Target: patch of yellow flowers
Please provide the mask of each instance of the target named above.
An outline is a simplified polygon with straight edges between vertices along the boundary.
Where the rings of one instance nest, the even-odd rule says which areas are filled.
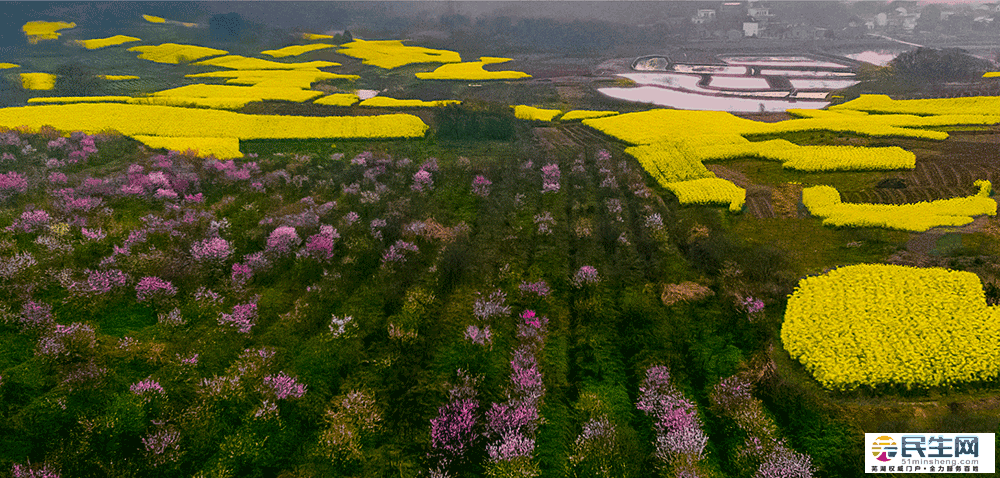
[[[515,117],[522,120],[543,121],[551,121],[562,112],[561,110],[553,109],[545,109],[522,105],[513,105]]]
[[[21,73],[22,88],[26,90],[50,90],[54,89],[56,79],[56,75],[47,73]]]
[[[676,195],[681,204],[726,205],[730,211],[735,213],[741,211],[745,203],[746,191],[727,180],[715,177],[668,183],[664,187]]]
[[[860,264],[836,269],[824,275],[804,278],[788,300],[781,336],[784,347],[824,386],[835,389],[851,389],[865,385],[939,386],[963,382],[995,379],[1000,371],[1000,308],[987,306],[981,280],[973,273],[936,268],[923,268],[877,264]]]
[[[19,67],[21,66],[16,64],[10,63],[0,63],[0,69],[20,68]]]
[[[614,111],[605,111],[583,110],[571,110],[563,115],[560,119],[562,121],[566,121],[579,120],[617,115],[620,112]]]
[[[685,148],[684,152],[695,161],[717,161],[741,158],[754,158],[781,162],[784,168],[808,172],[829,171],[853,171],[876,170],[914,169],[916,161],[915,154],[898,147],[816,146],[801,146],[782,139],[778,139],[758,142],[751,142],[737,135],[733,135],[732,142],[716,143]]]
[[[855,227],[878,227],[917,232],[923,232],[933,227],[946,226],[962,226],[973,221],[973,216],[984,215],[995,216],[997,212],[997,202],[989,197],[991,185],[988,181],[980,180],[975,183],[980,192],[973,196],[900,205],[842,203],[839,192],[831,186],[817,186],[803,189],[803,203],[812,215],[822,217],[824,225]]]
[[[166,20],[163,18],[144,14],[143,19],[151,23],[165,23]]]
[[[324,72],[314,68],[306,69],[280,70],[276,69],[264,70],[235,70],[219,71],[184,75],[191,78],[228,78],[225,83],[232,84],[247,85],[263,87],[293,87],[303,89],[309,89],[314,82],[325,80],[347,79],[352,80],[360,78],[359,76]]]
[[[714,174],[705,167],[701,161],[695,160],[681,152],[676,143],[668,142],[662,142],[653,144],[629,147],[625,149],[626,153],[636,158],[647,172],[662,186],[666,188],[671,183],[706,178],[715,178]]]
[[[307,45],[294,45],[274,50],[265,50],[260,53],[271,56],[275,58],[282,58],[292,56],[297,56],[312,51],[334,47],[334,45],[326,44],[311,44]]]
[[[246,57],[238,55],[229,55],[196,62],[192,64],[200,66],[214,66],[238,70],[284,70],[307,69],[311,70],[326,67],[339,66],[339,63],[326,61],[318,61],[295,63],[284,63],[255,58]]]
[[[394,40],[378,41],[355,40],[341,46],[337,53],[351,57],[361,59],[364,64],[371,65],[386,69],[390,69],[410,64],[431,63],[457,63],[462,61],[459,53],[445,50],[438,50],[420,47],[403,45],[402,41]]]
[[[249,101],[278,100],[301,102],[307,101],[323,95],[320,91],[305,90],[293,87],[270,87],[194,84],[152,93],[153,97],[207,98],[245,98]]]
[[[81,103],[73,104],[0,108],[0,126],[15,128],[22,126],[34,131],[46,124],[63,131],[81,131],[93,134],[106,130],[115,130],[127,136],[157,136],[253,139],[338,138],[396,138],[423,137],[429,127],[417,117],[406,114],[347,117],[314,117],[240,114],[235,112],[145,105],[100,103],[94,104]]]
[[[127,51],[140,53],[139,58],[161,63],[179,64],[179,63],[197,60],[202,58],[227,54],[227,51],[194,45],[189,45],[169,43],[165,43],[160,45],[150,45],[138,46],[130,48]]]
[[[110,81],[137,80],[141,78],[139,76],[133,75],[97,75],[98,78]]]
[[[119,45],[130,42],[141,41],[141,39],[134,37],[122,35],[116,35],[111,37],[85,40],[78,40],[78,43],[85,48],[91,50],[104,48],[106,47]]]
[[[41,97],[31,98],[26,101],[30,104],[43,103],[71,103],[94,102],[118,102],[122,103],[130,101],[133,98],[126,96],[86,96],[82,97]]]
[[[64,236],[69,233],[71,228],[69,224],[64,222],[61,222],[50,225],[49,230],[54,234],[58,236]]]
[[[57,30],[75,28],[77,24],[70,22],[29,21],[22,26],[22,30],[27,37],[29,44],[36,44],[43,40],[57,39],[62,35]]]
[[[449,105],[461,103],[457,100],[449,100],[425,101],[412,99],[408,100],[397,99],[386,97],[377,96],[363,101],[358,105],[369,107],[443,107]]]
[[[342,93],[335,93],[318,99],[314,101],[314,104],[332,106],[350,106],[359,102],[359,98],[356,94]]]
[[[517,71],[487,71],[483,67],[488,64],[502,63],[512,60],[507,58],[481,57],[479,62],[450,63],[443,65],[431,72],[419,72],[414,74],[418,79],[433,80],[504,80],[530,78],[529,74]]]
[[[852,110],[872,113],[916,115],[974,115],[995,116],[1000,114],[1000,97],[990,96],[904,100],[894,100],[886,95],[861,95],[859,98],[839,105],[832,106],[828,109],[833,111]]]
[[[195,150],[198,156],[205,156],[212,155],[219,159],[228,159],[239,158],[243,156],[239,148],[239,139],[235,138],[186,137],[173,137],[138,135],[132,137],[151,148],[157,149],[162,148],[184,152],[188,150]]]

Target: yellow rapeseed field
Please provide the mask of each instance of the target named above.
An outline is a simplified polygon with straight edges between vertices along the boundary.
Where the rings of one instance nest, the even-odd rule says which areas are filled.
[[[788,300],[781,337],[784,346],[792,357],[799,360],[818,382],[829,388],[842,389],[889,384],[912,386],[939,386],[963,382],[995,379],[1000,371],[1000,308],[988,306],[980,279],[974,273],[936,268],[924,268],[879,264],[860,264],[836,269],[826,274],[803,279]]]
[[[394,114],[370,116],[327,117],[321,116],[313,117],[241,114],[227,111],[127,104],[79,103],[75,104],[0,108],[0,126],[14,128],[22,126],[35,130],[46,124],[63,131],[82,131],[93,134],[106,130],[116,130],[127,136],[147,135],[151,136],[206,137],[249,139],[342,138],[390,138],[423,137],[429,127],[417,117],[407,114]]]
[[[359,79],[359,76],[324,72],[317,69],[307,69],[279,70],[273,69],[271,70],[228,70],[185,75],[192,78],[228,78],[225,83],[265,87],[293,87],[303,89],[309,89],[315,81],[343,79],[352,80]]]
[[[41,103],[70,103],[93,102],[127,102],[133,98],[126,96],[81,96],[79,97],[45,97],[29,98],[26,102],[30,104]]]
[[[152,96],[151,97],[131,98],[127,103],[135,105],[144,105],[171,106],[193,108],[205,108],[235,110],[240,109],[250,103],[263,100],[252,97],[212,97],[210,98],[202,97],[164,96],[160,97]]]
[[[611,116],[619,114],[617,111],[605,111],[583,110],[571,110],[563,115],[560,120],[564,121],[579,120]]]
[[[29,44],[36,44],[42,40],[58,39],[62,35],[57,30],[75,28],[77,24],[70,22],[29,21],[22,26],[22,30],[27,37]]]
[[[56,79],[56,75],[47,73],[21,73],[22,88],[28,90],[50,90],[54,89]]]
[[[154,23],[165,23],[165,19],[164,18],[148,15],[143,15],[143,19],[144,19],[149,22]]]
[[[307,33],[303,33],[302,36],[303,39],[312,41],[317,40],[329,39],[333,39],[334,37],[333,35],[319,34]]]
[[[404,100],[385,97],[377,96],[363,101],[358,105],[369,107],[441,107],[453,104],[459,104],[461,101],[455,100],[423,101],[414,99]]]
[[[862,95],[858,98],[840,105],[830,106],[831,111],[854,110],[872,113],[918,115],[972,115],[995,116],[1000,114],[1000,97],[990,96],[904,100],[894,100],[886,95]]]
[[[339,63],[326,61],[317,61],[297,63],[284,63],[255,58],[246,57],[238,55],[228,55],[194,63],[194,65],[205,66],[215,66],[237,70],[275,70],[314,69],[335,66],[339,66]]]
[[[167,97],[233,98],[250,98],[256,100],[281,100],[299,102],[309,101],[324,94],[318,91],[305,90],[293,87],[270,87],[248,86],[220,85],[194,84],[152,93],[152,96]]]
[[[989,182],[981,180],[976,182],[979,192],[973,196],[900,205],[842,203],[839,192],[831,186],[817,186],[803,189],[803,203],[812,215],[822,217],[824,225],[856,227],[878,227],[917,232],[923,232],[933,227],[946,226],[960,226],[973,222],[973,216],[984,215],[995,216],[997,212],[997,202],[989,197],[991,186]]]
[[[359,99],[357,95],[346,93],[335,93],[318,99],[313,102],[315,104],[333,106],[350,106],[359,102]]]
[[[515,117],[519,119],[539,121],[551,121],[562,112],[560,110],[539,108],[523,105],[515,105],[514,108]]]
[[[21,66],[16,64],[11,63],[0,63],[0,69],[18,68]]]
[[[97,75],[98,78],[110,81],[137,80],[141,78],[139,76],[133,75]]]
[[[277,58],[282,58],[292,56],[297,56],[312,51],[329,48],[332,48],[336,45],[326,44],[310,44],[308,45],[294,45],[275,50],[267,50],[260,52],[262,53]]]
[[[140,52],[139,58],[161,63],[166,63],[177,64],[197,60],[202,58],[227,54],[227,51],[194,45],[188,45],[169,43],[165,43],[160,45],[154,45],[138,46],[130,48],[126,51],[135,52]]]
[[[362,60],[364,64],[371,65],[386,69],[390,69],[410,64],[431,63],[454,63],[461,62],[461,56],[456,52],[403,45],[402,41],[366,41],[357,39],[349,43],[342,45],[337,53]]]
[[[821,171],[850,171],[914,169],[916,160],[915,154],[897,147],[817,146],[800,146],[783,139],[753,142],[740,138],[744,141],[725,144],[700,145],[682,149],[691,159],[699,161],[717,161],[741,158],[754,158],[782,162],[784,168],[802,171],[816,172]]]
[[[694,160],[680,151],[674,143],[668,142],[662,142],[654,144],[629,147],[625,149],[626,153],[636,158],[647,172],[651,174],[661,186],[666,187],[671,183],[706,178],[715,178],[714,174],[706,168],[701,161]]]
[[[141,41],[141,39],[134,37],[122,35],[116,35],[111,37],[85,40],[79,40],[78,43],[84,47],[91,50],[104,48],[106,47],[119,45],[130,42]]]
[[[530,78],[529,74],[517,71],[488,71],[483,68],[484,65],[510,61],[512,59],[504,58],[481,57],[479,62],[452,63],[443,65],[431,72],[419,72],[414,74],[418,79],[433,80],[504,80]]]
[[[190,149],[196,151],[198,156],[205,156],[212,155],[219,159],[229,159],[242,157],[239,147],[239,139],[233,138],[189,137],[171,137],[138,135],[132,137],[151,148],[157,149],[162,148],[184,152]]]
[[[746,190],[737,186],[728,180],[715,177],[667,183],[664,187],[676,195],[681,204],[727,205],[732,213],[741,211],[745,202]]]

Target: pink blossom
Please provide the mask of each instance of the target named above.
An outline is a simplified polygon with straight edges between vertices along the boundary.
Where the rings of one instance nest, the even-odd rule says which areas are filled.
[[[253,277],[253,271],[250,266],[242,263],[233,263],[232,268],[231,279],[234,284],[243,285]]]
[[[11,196],[16,193],[23,193],[27,191],[28,183],[26,179],[16,172],[12,171],[0,175],[0,200]]]
[[[455,457],[461,457],[472,447],[475,436],[473,429],[475,422],[475,412],[478,407],[478,402],[473,399],[456,400],[439,408],[438,417],[431,419],[431,435],[433,447]]]
[[[154,196],[157,199],[178,199],[178,194],[171,189],[158,188]]]
[[[8,231],[29,232],[42,230],[50,223],[51,219],[50,215],[46,211],[39,209],[29,210],[23,212],[18,220],[14,221],[14,223],[7,227]]]
[[[321,260],[327,260],[333,257],[333,250],[335,241],[341,237],[331,225],[322,225],[320,233],[311,236],[307,239],[305,249],[306,254]]]
[[[492,184],[492,182],[484,176],[478,174],[474,179],[472,183],[472,193],[481,197],[487,197],[490,193],[490,187]]]
[[[50,173],[49,178],[49,182],[52,184],[66,184],[68,180],[66,174],[57,171]]]
[[[499,289],[490,294],[489,298],[478,297],[474,303],[473,311],[475,316],[481,321],[485,321],[493,317],[500,316],[504,316],[510,314],[510,307],[505,305],[506,295],[503,291]]]
[[[492,343],[491,331],[488,325],[481,328],[474,325],[468,325],[464,335],[465,339],[470,341],[479,345],[484,345]]]
[[[198,262],[213,261],[224,261],[232,254],[232,250],[229,244],[225,239],[219,237],[215,237],[198,242],[192,245],[191,252],[193,258]]]
[[[247,304],[241,304],[234,306],[232,314],[221,313],[218,321],[220,325],[228,325],[237,328],[240,333],[248,334],[255,323],[257,316],[257,307],[256,303],[249,303]]]
[[[431,173],[422,169],[414,174],[413,179],[414,183],[411,187],[412,190],[417,191],[423,191],[424,188],[429,189],[433,189],[433,180],[431,176]]]
[[[13,478],[61,478],[58,472],[48,464],[44,464],[40,466],[36,465],[34,466],[28,465],[14,464],[11,471]]]
[[[136,287],[138,301],[142,302],[155,297],[170,297],[175,295],[177,291],[171,283],[156,277],[144,277],[139,282]]]
[[[266,250],[270,253],[281,255],[289,253],[293,247],[298,246],[301,241],[294,227],[283,226],[275,229],[270,235],[267,241]]]
[[[537,327],[535,328],[542,326],[534,311],[532,310],[526,310],[521,314],[521,318],[525,320],[525,324],[530,326]]]
[[[554,192],[558,192],[560,188],[560,172],[557,164],[551,163],[542,167],[543,185],[542,193]]]
[[[165,395],[165,392],[163,388],[158,382],[151,379],[147,379],[133,384],[129,387],[131,392],[141,397],[147,398],[153,395]]]
[[[277,399],[296,398],[301,398],[304,394],[306,390],[306,385],[296,382],[295,378],[289,376],[282,371],[277,375],[265,376],[264,383],[272,389]]]
[[[581,287],[590,284],[597,284],[600,280],[597,271],[593,266],[585,265],[580,268],[574,276],[572,282],[577,287]]]
[[[81,234],[86,238],[91,240],[98,241],[103,239],[107,236],[100,227],[95,230],[88,229],[84,227],[81,227]]]
[[[548,295],[550,291],[548,284],[543,280],[537,282],[531,283],[524,281],[520,284],[519,288],[522,293],[532,293],[536,294],[540,297],[544,297]]]

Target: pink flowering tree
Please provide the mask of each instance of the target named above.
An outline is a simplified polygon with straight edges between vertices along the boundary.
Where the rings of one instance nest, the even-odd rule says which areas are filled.
[[[485,197],[489,196],[490,192],[490,187],[492,183],[489,179],[482,175],[478,175],[473,179],[472,186],[472,193],[476,195],[481,197]]]
[[[255,303],[239,304],[234,306],[232,314],[221,313],[218,320],[219,324],[237,329],[241,334],[249,334],[253,326],[256,325],[257,313],[257,304]]]
[[[671,385],[669,369],[664,366],[653,366],[648,369],[645,379],[640,387],[640,395],[636,407],[647,414],[653,421],[655,436],[655,457],[665,465],[672,464],[675,469],[696,473],[698,468],[698,462],[704,458],[704,450],[709,437],[703,431],[696,404]]]
[[[275,229],[270,235],[267,240],[265,251],[270,254],[279,256],[288,254],[302,242],[294,227],[286,226],[282,226]]]
[[[414,174],[411,189],[418,192],[422,192],[426,190],[433,190],[433,181],[431,173],[425,169],[421,169]]]
[[[301,398],[306,393],[306,385],[298,382],[295,378],[288,375],[282,371],[275,375],[269,375],[264,378],[264,384],[268,394],[273,394],[276,399],[281,400],[292,398]]]
[[[600,279],[596,268],[586,265],[580,268],[574,275],[572,282],[576,288],[582,287],[586,285],[595,285],[599,283]]]
[[[28,180],[16,172],[11,171],[6,173],[0,173],[0,201],[9,198],[18,193],[25,193],[28,188]]]
[[[173,297],[177,291],[175,287],[168,281],[155,277],[143,277],[136,286],[137,298],[138,302],[144,302],[148,300],[155,300]]]
[[[461,381],[449,390],[450,401],[438,408],[438,416],[430,421],[431,429],[432,451],[431,456],[437,460],[436,474],[446,473],[448,469],[467,462],[469,454],[476,444],[480,435],[477,429],[477,412],[479,405],[475,388],[476,381],[461,370],[457,370]]]
[[[329,225],[322,225],[318,234],[313,235],[308,238],[301,254],[323,261],[331,259],[334,254],[334,247],[335,243],[340,237],[336,229]]]
[[[542,172],[543,186],[542,193],[558,192],[560,189],[560,177],[561,177],[558,165],[554,163],[551,163],[542,167]]]
[[[191,248],[191,254],[195,261],[216,263],[223,262],[230,257],[233,251],[228,241],[220,237],[215,237],[194,243]]]

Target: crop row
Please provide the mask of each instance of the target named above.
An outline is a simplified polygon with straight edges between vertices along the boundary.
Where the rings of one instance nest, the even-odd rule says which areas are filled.
[[[997,202],[989,197],[992,185],[987,181],[977,181],[978,193],[973,196],[901,205],[867,204],[842,203],[839,192],[835,188],[828,186],[817,186],[803,189],[803,203],[812,215],[822,217],[824,225],[855,227],[879,227],[917,232],[923,232],[933,227],[944,226],[962,226],[973,221],[972,216],[985,215],[995,216],[997,212]]]

